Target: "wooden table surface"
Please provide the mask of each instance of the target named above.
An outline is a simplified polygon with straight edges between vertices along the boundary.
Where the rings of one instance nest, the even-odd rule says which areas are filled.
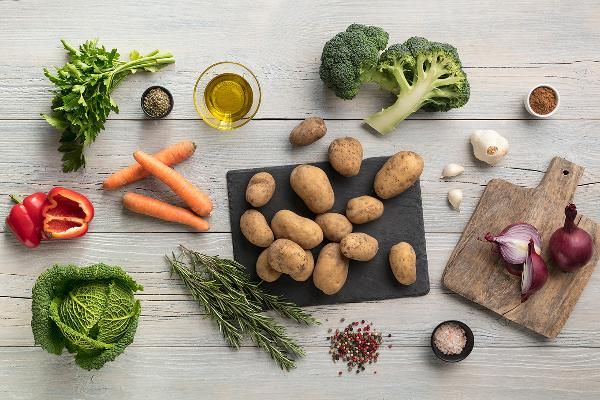
[[[0,216],[9,213],[8,193],[25,194],[59,185],[79,190],[93,200],[97,213],[90,233],[80,240],[47,243],[35,250],[25,249],[3,228],[0,243],[0,399],[233,399],[245,398],[356,399],[453,399],[472,398],[591,399],[600,397],[600,274],[597,270],[557,340],[545,340],[447,291],[441,284],[441,273],[488,180],[502,177],[524,186],[536,186],[552,156],[562,156],[587,168],[575,198],[581,212],[600,221],[600,23],[600,5],[595,1],[422,1],[224,1],[216,2],[122,1],[86,2],[82,1],[0,0]],[[432,292],[425,297],[309,308],[324,324],[317,328],[288,327],[308,353],[292,373],[281,372],[264,353],[247,343],[240,351],[231,351],[178,280],[172,279],[163,257],[181,243],[210,254],[232,255],[224,172],[231,169],[326,160],[326,148],[333,138],[350,135],[362,140],[366,157],[388,155],[407,148],[423,154],[426,165],[421,181]],[[368,132],[360,119],[390,100],[376,89],[365,89],[354,101],[344,102],[325,89],[317,74],[323,42],[352,22],[380,25],[390,33],[392,43],[416,34],[457,46],[473,91],[466,107],[446,113],[417,113],[386,138]],[[30,325],[31,288],[38,274],[54,263],[86,264],[100,262],[121,265],[146,288],[141,295],[143,313],[134,343],[114,362],[90,373],[75,366],[72,355],[54,356],[34,346]],[[114,94],[122,112],[112,115],[100,137],[87,152],[87,170],[63,175],[57,150],[57,134],[39,116],[50,109],[50,85],[41,72],[43,66],[63,65],[66,56],[58,40],[63,37],[75,44],[94,37],[125,55],[133,48],[145,52],[158,48],[174,52],[177,63],[156,74],[138,74],[128,79]],[[123,211],[120,191],[104,193],[99,184],[112,171],[131,162],[134,149],[153,151],[181,139],[193,139],[199,146],[194,157],[177,168],[212,195],[216,205],[211,232],[201,234]],[[212,62],[238,59],[256,72],[263,87],[264,100],[257,119],[238,131],[219,134],[200,121],[192,104],[192,88],[198,73]],[[357,376],[336,376],[341,366],[333,365],[328,354],[327,328],[338,328],[340,318],[372,320],[383,332],[391,334],[376,366]],[[462,319],[474,329],[476,346],[468,359],[458,365],[443,365],[434,359],[428,343],[433,326],[445,319]],[[512,150],[500,166],[489,168],[472,158],[468,135],[479,128],[496,129],[510,140]],[[523,98],[529,88],[540,83],[550,83],[561,91],[561,109],[550,120],[534,120],[524,111]],[[146,121],[138,104],[142,90],[153,84],[162,84],[173,92],[176,107],[165,121]],[[309,114],[327,118],[328,136],[310,147],[291,150],[286,138],[292,127]],[[166,188],[149,178],[133,186],[136,191],[170,201],[179,201]],[[465,165],[466,173],[451,182],[438,179],[443,166],[451,161]],[[461,213],[449,210],[445,195],[450,188],[463,188],[465,197]]]

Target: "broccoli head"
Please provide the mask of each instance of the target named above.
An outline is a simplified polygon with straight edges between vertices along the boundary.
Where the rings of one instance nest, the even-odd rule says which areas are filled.
[[[397,100],[393,105],[366,118],[365,122],[380,133],[385,134],[390,132],[403,120],[413,113],[422,108],[427,111],[447,111],[453,108],[461,107],[468,101],[470,94],[470,87],[457,52],[453,46],[444,43],[432,42],[420,37],[412,37],[402,44],[393,45],[381,54],[378,67],[381,72],[390,74],[398,85]]]
[[[379,54],[386,48],[388,41],[388,34],[381,28],[356,24],[352,24],[343,32],[337,34],[325,44],[321,58],[320,77],[335,93],[339,97],[345,99],[353,99],[357,94],[362,84],[368,82],[376,82],[385,87],[393,88],[394,82],[388,80],[386,75],[380,73],[377,67],[379,60]]]
[[[322,58],[321,77],[330,88],[334,89],[337,96],[346,99],[352,99],[358,92],[361,85],[367,82],[374,82],[397,96],[396,102],[391,106],[366,118],[365,122],[382,134],[389,133],[403,120],[421,108],[427,111],[445,111],[463,106],[468,101],[470,94],[470,87],[456,49],[449,44],[430,41],[421,37],[412,37],[402,44],[394,44],[379,54],[383,40],[375,41],[376,32],[383,32],[378,28],[352,24],[346,31],[337,35],[325,45]],[[361,32],[361,39],[355,39],[356,32]]]

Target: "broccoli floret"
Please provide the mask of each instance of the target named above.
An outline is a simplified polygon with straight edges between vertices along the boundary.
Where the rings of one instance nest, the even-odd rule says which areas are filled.
[[[390,46],[380,57],[379,67],[382,72],[386,72],[392,75],[398,84],[399,89],[396,102],[391,106],[366,118],[365,122],[381,134],[389,133],[402,121],[410,115],[421,108],[427,111],[447,111],[453,108],[461,107],[469,100],[470,88],[456,49],[452,46],[444,43],[432,42],[420,37],[412,37],[403,44]]]
[[[368,82],[377,82],[384,88],[393,91],[395,87],[395,82],[377,68],[380,52],[386,48],[388,41],[388,34],[381,28],[356,24],[352,24],[343,32],[339,33],[326,43],[321,56],[320,77],[335,93],[339,97],[345,99],[351,99],[356,96],[362,84]]]
[[[456,49],[448,44],[430,41],[421,37],[412,37],[402,44],[394,44],[379,54],[387,42],[387,33],[376,27],[368,27],[355,24],[326,43],[322,54],[321,77],[326,84],[335,91],[337,96],[346,99],[351,99],[356,96],[362,84],[369,82],[376,82],[384,89],[397,95],[397,100],[393,105],[364,119],[366,123],[382,134],[390,133],[400,122],[419,109],[430,111],[445,111],[463,106],[468,101],[470,94],[470,87]]]

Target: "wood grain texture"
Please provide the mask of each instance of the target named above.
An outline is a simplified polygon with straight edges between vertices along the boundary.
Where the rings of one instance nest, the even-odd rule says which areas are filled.
[[[335,138],[349,135],[358,138],[363,143],[364,157],[391,155],[401,150],[412,150],[424,155],[425,167],[421,181],[426,232],[462,232],[488,181],[497,178],[506,179],[520,186],[533,187],[539,183],[550,159],[556,155],[574,160],[587,167],[575,197],[576,204],[584,215],[600,215],[600,204],[597,200],[600,177],[600,146],[596,146],[598,123],[590,121],[405,121],[395,133],[383,137],[367,131],[359,121],[327,121],[328,133],[323,139],[306,148],[292,149],[286,137],[297,121],[253,121],[241,130],[228,133],[218,133],[198,121],[108,121],[105,131],[87,151],[88,166],[85,171],[68,174],[60,173],[60,156],[56,150],[58,136],[44,121],[1,121],[0,148],[2,152],[0,163],[4,170],[0,178],[0,215],[5,215],[12,206],[7,194],[24,194],[47,189],[57,184],[85,192],[94,204],[97,212],[92,226],[95,232],[186,232],[186,227],[161,222],[123,210],[121,199],[124,190],[131,190],[179,205],[184,205],[169,189],[154,179],[146,179],[121,190],[109,192],[101,190],[101,183],[108,175],[132,162],[132,153],[140,148],[148,152],[156,152],[166,145],[183,140],[194,140],[198,146],[195,154],[176,168],[211,196],[217,206],[210,221],[213,232],[229,232],[229,222],[225,173],[229,170],[282,164],[326,161],[328,144]],[[503,163],[494,168],[474,159],[468,138],[473,131],[482,127],[495,129],[509,139],[511,148]],[[463,188],[464,198],[460,214],[449,209],[446,196],[451,188]],[[439,179],[442,169],[449,162],[460,162],[467,170],[460,177],[444,180]]]
[[[520,222],[530,223],[538,229],[542,237],[542,256],[549,261],[548,241],[553,232],[564,223],[564,208],[572,199],[584,170],[581,166],[560,158],[553,158],[544,177],[536,188],[521,188],[503,180],[492,180],[487,186],[478,205],[452,255],[444,272],[443,282],[446,287],[518,324],[522,325],[549,338],[554,338],[559,334],[587,283],[600,257],[600,226],[584,216],[578,216],[578,225],[593,237],[595,250],[591,260],[576,273],[563,273],[550,265],[550,275],[544,287],[525,302],[521,302],[520,279],[511,275],[504,269],[500,258],[489,243],[482,240],[482,236],[489,232],[496,234],[510,224]]]
[[[104,400],[109,392],[112,399],[142,400],[171,398],[176,399],[216,399],[237,400],[243,398],[295,398],[325,400],[345,398],[385,399],[394,398],[401,392],[411,399],[436,399],[461,400],[467,398],[491,398],[495,399],[536,398],[543,387],[547,399],[594,399],[600,388],[596,373],[600,367],[600,349],[590,349],[578,355],[568,349],[550,348],[541,352],[536,349],[497,348],[474,351],[467,360],[451,368],[432,358],[431,351],[428,347],[394,347],[385,351],[374,368],[369,368],[362,374],[337,376],[341,366],[332,364],[325,348],[307,347],[307,357],[299,363],[298,369],[286,374],[274,368],[267,356],[249,347],[236,352],[212,347],[175,347],[160,346],[153,348],[130,348],[108,368],[90,372],[79,369],[68,356],[50,357],[36,349],[0,348],[0,383],[7,374],[13,377],[10,385],[0,385],[0,395],[4,399],[37,398],[52,399],[65,399],[68,392],[75,398]],[[198,368],[190,367],[190,360],[196,360]],[[559,379],[555,374],[558,370],[563,371]],[[546,368],[531,368],[542,364]],[[500,377],[502,390],[498,390]],[[32,377],[38,378],[33,385]]]
[[[361,0],[316,1],[258,0],[183,2],[116,0],[93,3],[82,1],[0,0],[0,216],[8,213],[7,193],[25,194],[60,184],[88,194],[98,210],[90,234],[76,241],[48,243],[33,252],[21,247],[2,226],[0,236],[0,398],[5,399],[249,399],[281,398],[448,399],[597,399],[600,344],[597,305],[600,298],[600,274],[594,273],[559,337],[549,341],[445,289],[441,283],[441,273],[489,179],[504,179],[524,187],[534,187],[543,176],[548,160],[558,155],[586,167],[574,198],[582,214],[599,219],[600,141],[599,131],[600,65],[596,49],[600,39],[600,5],[596,0],[564,1],[509,0],[502,2],[469,0],[414,2],[402,0],[379,0],[368,6]],[[310,308],[324,325],[307,329],[288,324],[291,333],[307,348],[308,356],[291,375],[280,372],[264,354],[247,345],[238,353],[230,351],[180,283],[172,278],[162,257],[181,243],[212,254],[231,256],[225,170],[325,160],[330,139],[348,135],[361,139],[367,157],[383,156],[408,148],[424,155],[426,167],[421,181],[432,292],[427,297]],[[473,89],[468,106],[446,113],[417,113],[386,138],[363,129],[360,119],[391,101],[387,95],[369,86],[353,102],[336,99],[317,77],[322,43],[354,21],[385,26],[394,42],[417,34],[456,45]],[[81,371],[67,354],[58,358],[32,346],[30,319],[31,286],[41,271],[54,262],[86,264],[101,261],[122,265],[147,288],[141,296],[143,313],[135,342],[117,361],[99,372]],[[76,44],[95,37],[126,55],[129,49],[174,51],[177,63],[156,74],[135,74],[113,93],[122,112],[111,116],[97,142],[88,150],[88,170],[74,174],[61,174],[56,135],[39,117],[39,113],[48,111],[51,87],[42,74],[42,67],[64,64],[65,56],[58,39],[65,38]],[[182,139],[192,139],[200,145],[197,154],[177,168],[212,195],[218,207],[212,219],[213,233],[201,234],[122,211],[121,192],[105,193],[99,183],[116,169],[130,164],[132,152],[139,148],[151,152]],[[258,119],[239,131],[221,135],[201,124],[191,101],[193,83],[203,67],[226,58],[241,61],[258,73],[264,96]],[[324,338],[328,327],[337,327],[340,318],[372,320],[383,330],[392,334],[376,374],[337,378],[338,367],[330,363]],[[427,344],[432,327],[444,319],[462,319],[475,331],[476,347],[468,359],[456,366],[441,365],[433,360]],[[492,169],[473,159],[468,141],[469,132],[481,128],[496,129],[509,139],[512,149],[503,164]],[[560,89],[562,107],[550,121],[534,121],[522,108],[523,97],[529,88],[544,81]],[[164,121],[146,121],[139,106],[140,94],[153,83],[167,86],[176,98],[174,112]],[[288,147],[287,134],[305,115],[325,116],[329,129],[326,138],[297,152]],[[156,181],[146,180],[127,188],[178,204],[177,198]],[[449,210],[445,193],[456,186],[466,193],[461,214]],[[462,163],[467,169],[461,177],[441,181],[438,174],[448,162]]]
[[[502,2],[466,0],[427,2],[415,10],[412,1],[378,0],[376,6],[367,11],[360,0],[322,2],[317,0],[291,1],[271,0],[218,2],[214,1],[188,2],[174,7],[157,0],[147,0],[142,13],[135,1],[108,2],[105,7],[94,7],[94,18],[89,18],[87,3],[74,0],[61,1],[61,12],[47,1],[1,1],[0,24],[3,33],[0,42],[4,57],[0,62],[0,118],[38,118],[39,113],[48,111],[50,85],[41,73],[42,66],[63,65],[65,56],[59,41],[61,37],[76,43],[98,36],[107,46],[118,48],[124,57],[133,48],[147,53],[157,47],[174,52],[176,63],[163,71],[152,75],[137,74],[116,91],[115,98],[122,111],[111,118],[144,119],[138,101],[144,89],[152,84],[162,84],[172,91],[176,105],[169,119],[198,119],[191,100],[193,84],[201,71],[214,62],[233,59],[248,65],[259,77],[264,95],[258,118],[303,118],[310,113],[332,118],[361,119],[390,102],[389,96],[375,88],[366,88],[354,101],[342,101],[324,88],[317,74],[323,43],[355,21],[378,25],[389,31],[391,43],[402,42],[414,34],[450,43],[457,47],[471,84],[471,101],[463,108],[446,113],[418,113],[412,118],[457,119],[500,119],[531,118],[522,107],[523,98],[531,87],[543,81],[556,86],[561,92],[562,104],[554,119],[600,118],[600,109],[591,99],[600,97],[600,65],[598,55],[592,51],[600,40],[597,22],[600,15],[600,4],[593,0],[581,0],[573,8],[568,2],[553,0],[544,2],[511,0]]]

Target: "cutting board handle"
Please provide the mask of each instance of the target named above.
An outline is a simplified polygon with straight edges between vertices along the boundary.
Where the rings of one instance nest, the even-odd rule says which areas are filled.
[[[541,182],[535,191],[543,194],[552,194],[553,198],[564,200],[565,203],[572,201],[574,195],[576,191],[578,183],[583,175],[584,168],[578,165],[559,157],[554,157],[551,161],[549,166]]]

